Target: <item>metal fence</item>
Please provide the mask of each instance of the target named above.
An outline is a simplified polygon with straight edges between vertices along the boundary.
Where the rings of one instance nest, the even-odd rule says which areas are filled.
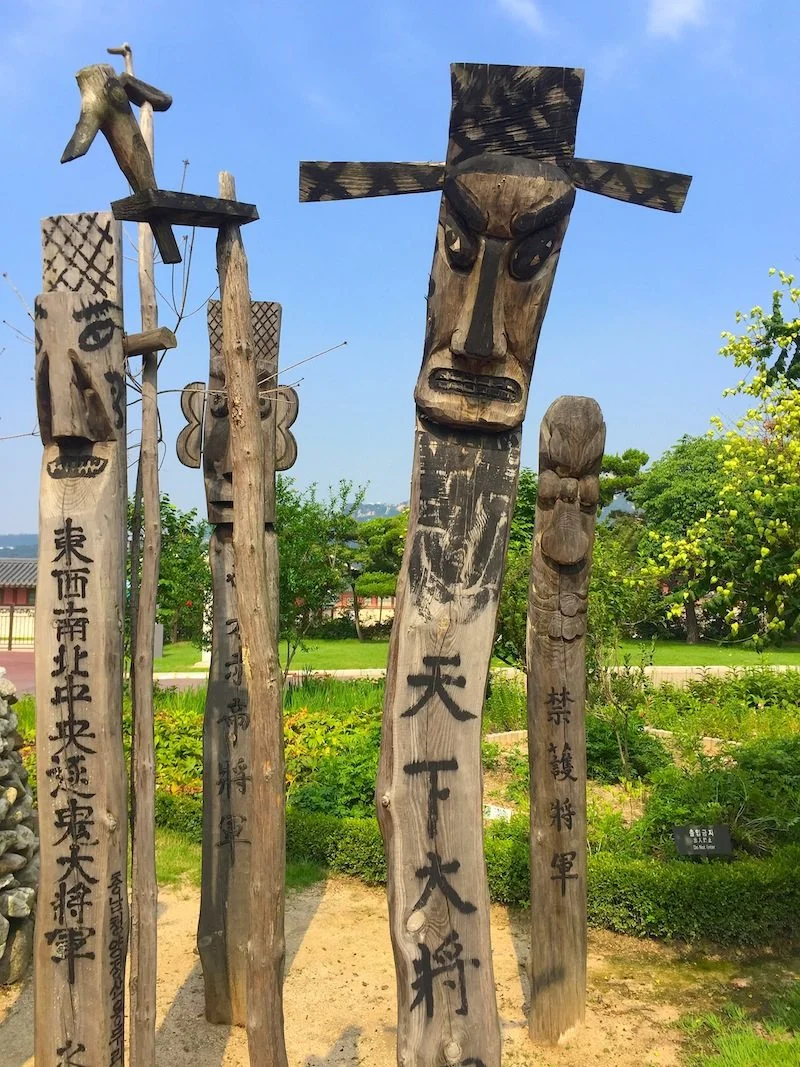
[[[0,649],[10,650],[19,649],[34,649],[35,606],[0,606]]]

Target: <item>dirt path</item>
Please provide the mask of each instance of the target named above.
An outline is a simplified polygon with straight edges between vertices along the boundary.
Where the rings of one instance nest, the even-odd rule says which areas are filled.
[[[759,984],[781,984],[795,973],[791,960],[706,960],[693,953],[597,932],[590,939],[590,988],[587,1026],[568,1048],[533,1051],[527,1042],[525,1013],[529,988],[524,973],[527,958],[525,916],[495,906],[492,912],[494,962],[504,1041],[503,1067],[606,1067],[611,1056],[615,1067],[678,1067],[684,1032],[675,1024],[683,1013],[701,1011],[737,994],[731,978],[746,984],[741,997],[754,995],[753,967],[758,967]],[[395,1067],[395,994],[385,895],[351,880],[335,879],[290,895],[287,907],[286,1028],[290,1067]],[[245,1032],[204,1022],[202,978],[194,946],[199,897],[195,889],[160,892],[157,1062],[160,1067],[248,1067]],[[32,1067],[33,995],[30,981],[22,991],[0,991],[0,1061],[3,1067]]]

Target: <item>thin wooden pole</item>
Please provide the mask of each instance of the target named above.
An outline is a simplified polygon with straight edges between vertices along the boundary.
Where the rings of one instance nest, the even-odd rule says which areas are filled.
[[[587,960],[585,666],[587,600],[599,491],[599,476],[606,430],[598,403],[587,397],[561,397],[550,406],[541,424],[540,465],[530,583],[527,646],[528,741],[531,772],[531,1005],[529,1023],[531,1039],[546,1044],[558,1044],[582,1024],[585,1014]]]
[[[161,543],[158,461],[157,352],[147,352],[142,357],[142,397],[141,438],[137,489],[141,481],[143,523],[143,536],[140,583],[132,621],[133,730],[131,760],[131,816],[132,858],[130,995],[130,1061],[138,1067],[155,1067],[156,964],[157,946],[157,888],[155,858],[155,775],[153,675],[156,604]],[[152,230],[146,223],[138,226],[138,270],[142,332],[155,330],[158,325]],[[153,107],[146,101],[140,107],[139,126],[150,157],[154,159]],[[126,44],[121,47],[127,73],[133,75],[132,49]]]
[[[226,224],[219,229],[217,252],[223,327],[223,352],[228,394],[234,501],[233,545],[236,574],[242,660],[252,708],[252,799],[250,821],[227,829],[241,839],[248,838],[251,847],[250,934],[248,949],[247,1028],[250,1067],[287,1067],[283,1022],[285,835],[284,767],[282,720],[281,675],[277,651],[278,552],[274,525],[265,526],[266,461],[259,408],[247,262],[238,225]],[[234,176],[224,172],[220,176],[220,197],[235,200]],[[267,475],[274,478],[274,466]]]

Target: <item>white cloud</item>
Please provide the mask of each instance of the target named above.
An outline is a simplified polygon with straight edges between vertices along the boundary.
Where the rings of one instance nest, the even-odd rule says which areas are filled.
[[[531,32],[540,35],[546,35],[546,24],[536,0],[497,0],[499,6],[504,12]]]
[[[648,15],[648,32],[653,36],[676,39],[683,29],[690,26],[700,26],[706,21],[708,0],[650,0]]]

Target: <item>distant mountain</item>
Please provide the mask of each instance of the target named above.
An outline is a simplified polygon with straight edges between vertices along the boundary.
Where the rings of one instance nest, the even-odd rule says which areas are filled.
[[[404,502],[395,505],[378,502],[379,503],[362,503],[355,515],[356,521],[365,521],[377,517],[394,517],[400,515],[408,510],[408,503]]]
[[[0,559],[15,558],[34,558],[38,556],[38,536],[34,534],[0,534]]]

